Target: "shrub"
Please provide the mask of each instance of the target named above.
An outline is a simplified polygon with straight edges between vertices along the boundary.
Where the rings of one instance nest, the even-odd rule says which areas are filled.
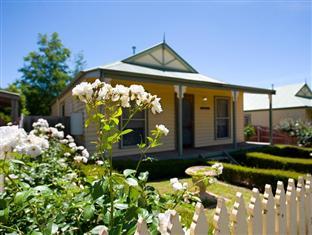
[[[146,161],[142,162],[140,167],[140,171],[149,171],[149,180],[154,180],[167,179],[175,177],[186,177],[185,170],[189,167],[197,165],[207,165],[206,161],[203,159],[173,159],[169,160],[162,160]],[[115,160],[113,164],[115,169],[119,171],[123,171],[125,169],[134,169],[136,165],[136,162],[129,160]]]
[[[293,170],[299,172],[303,172],[308,173],[312,172],[312,159],[301,159],[297,158],[281,157],[273,155],[257,152],[250,152],[248,153],[247,153],[245,158],[243,161],[247,164],[245,165],[252,166],[262,168],[271,168],[276,169]]]
[[[266,184],[270,184],[275,192],[277,181],[282,181],[285,187],[287,186],[288,178],[292,178],[296,180],[301,174],[296,172],[271,169],[264,169],[254,168],[236,165],[231,164],[227,163],[223,163],[223,173],[220,178],[226,182],[250,188],[256,187],[263,193]]]
[[[279,156],[284,157],[282,156],[298,158],[303,158],[312,159],[312,157],[310,154],[312,153],[312,149],[310,148],[306,148],[297,146],[283,145],[277,145],[275,146],[267,146],[260,149],[259,148],[259,152],[261,152]]]
[[[269,168],[278,169],[291,170],[299,172],[304,172],[308,173],[312,172],[312,158],[307,159],[305,158],[297,158],[282,156],[278,156],[270,154],[259,152],[258,150],[265,150],[263,149],[258,149],[257,148],[257,152],[240,151],[232,153],[232,156],[243,165],[262,168]],[[267,148],[268,152],[275,152],[277,151]],[[288,149],[284,152],[288,153]]]
[[[248,140],[254,135],[255,135],[256,132],[254,127],[251,125],[246,125],[248,126],[244,127],[244,135],[246,139],[247,140]]]
[[[268,146],[256,148],[255,151],[274,155],[282,157],[291,157],[295,158],[312,159],[311,152],[312,154],[312,150],[311,148],[307,148],[295,146],[285,145],[277,145],[273,146]],[[240,161],[243,156],[247,154],[246,153],[250,151],[251,150],[240,150],[231,153],[232,157],[234,157],[236,160]]]
[[[299,120],[286,119],[282,121],[281,121],[277,127],[277,129],[278,129],[289,134],[290,136],[294,136],[298,138],[298,145],[300,145],[308,147],[312,146],[312,123]]]

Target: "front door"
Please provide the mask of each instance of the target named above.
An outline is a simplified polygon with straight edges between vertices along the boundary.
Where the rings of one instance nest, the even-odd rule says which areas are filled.
[[[184,94],[182,106],[182,111],[183,109],[182,116],[183,137],[183,147],[185,148],[189,148],[194,146],[194,95],[188,94]],[[177,129],[178,127],[178,121],[179,123],[178,114],[178,99],[176,99],[176,117]]]

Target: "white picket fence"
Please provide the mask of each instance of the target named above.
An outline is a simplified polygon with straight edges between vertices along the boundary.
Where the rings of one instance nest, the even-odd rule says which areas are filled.
[[[312,234],[312,177],[309,173],[305,178],[299,176],[296,188],[294,179],[289,179],[286,193],[282,182],[278,181],[275,196],[273,196],[271,185],[267,184],[263,196],[259,192],[255,187],[252,191],[252,196],[246,208],[242,193],[237,192],[234,206],[230,213],[226,207],[224,199],[219,198],[215,214],[213,220],[213,234],[218,235],[226,235],[230,234],[239,235],[245,235],[249,234],[260,235],[293,235],[297,234],[301,235]],[[165,231],[160,234],[165,235],[203,235],[208,234],[209,227],[207,219],[202,205],[199,202],[196,206],[191,227],[185,231],[180,222],[180,217],[176,211],[170,211],[170,216]],[[144,220],[139,218],[135,235],[149,235],[148,226]],[[100,233],[102,235],[108,234],[105,230]]]

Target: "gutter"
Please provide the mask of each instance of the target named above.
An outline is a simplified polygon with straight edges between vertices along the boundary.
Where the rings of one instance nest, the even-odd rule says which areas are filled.
[[[199,81],[188,80],[175,77],[171,77],[152,75],[145,74],[132,72],[125,72],[117,70],[106,69],[98,68],[93,68],[93,69],[82,71],[79,73],[61,93],[58,97],[51,102],[51,106],[55,103],[57,99],[59,99],[69,90],[82,79],[85,74],[99,70],[100,74],[103,74],[108,77],[112,76],[116,77],[121,80],[130,80],[142,82],[142,78],[145,81],[149,81],[154,83],[167,84],[177,85],[177,83],[181,85],[213,89],[218,89],[242,91],[251,93],[262,94],[269,94],[273,95],[277,92],[275,90],[260,88],[228,84]]]

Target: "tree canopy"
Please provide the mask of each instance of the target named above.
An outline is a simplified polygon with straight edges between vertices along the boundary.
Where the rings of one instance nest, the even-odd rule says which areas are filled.
[[[22,73],[21,79],[17,80],[16,84],[26,99],[26,108],[31,115],[49,115],[52,101],[56,98],[71,80],[74,73],[77,73],[77,69],[82,69],[85,64],[82,54],[75,61],[76,65],[72,71],[68,64],[72,52],[64,46],[57,33],[55,32],[50,35],[44,34],[39,34],[39,38],[37,43],[38,49],[29,53],[24,59],[24,66],[18,70]]]

